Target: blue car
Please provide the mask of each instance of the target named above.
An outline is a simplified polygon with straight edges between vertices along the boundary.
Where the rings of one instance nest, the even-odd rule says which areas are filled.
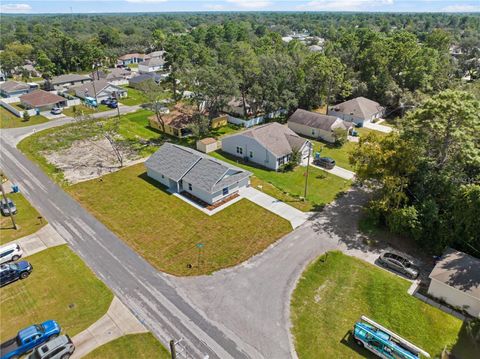
[[[29,276],[33,269],[32,265],[26,261],[19,261],[21,262],[14,263],[4,264],[0,266],[0,288],[7,284],[14,282],[20,279],[25,279]]]
[[[21,356],[34,349],[38,346],[58,336],[62,330],[60,326],[55,320],[49,320],[39,324],[32,325],[18,332],[17,336],[5,342],[0,345],[0,359],[17,359]]]
[[[108,103],[107,104],[108,107],[114,109],[118,107],[118,102],[115,100],[113,100]]]

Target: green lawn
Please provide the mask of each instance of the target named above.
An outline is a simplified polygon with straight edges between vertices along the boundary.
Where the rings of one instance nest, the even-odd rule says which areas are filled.
[[[113,121],[113,119],[106,120],[102,119],[86,121],[79,122],[41,131],[26,138],[18,144],[18,148],[28,157],[39,165],[42,169],[46,173],[59,184],[65,185],[62,172],[54,166],[48,163],[42,153],[46,151],[52,151],[69,148],[74,141],[98,136],[99,127],[94,124],[101,121]],[[159,146],[158,141],[161,136],[158,131],[149,127],[148,117],[153,113],[146,110],[143,110],[121,116],[119,132],[128,144],[143,156],[153,153]]]
[[[40,215],[35,208],[34,209],[21,193],[11,193],[6,196],[11,199],[16,205],[18,212],[14,217],[17,225],[19,225],[21,229],[13,229],[11,218],[8,216],[0,216],[0,244],[2,245],[8,242],[28,235],[34,233],[44,226],[47,222],[43,217],[40,221],[39,217]]]
[[[335,199],[338,194],[345,191],[350,187],[351,182],[338,177],[316,168],[310,166],[309,170],[307,200],[306,203],[298,198],[304,195],[306,167],[298,166],[293,170],[285,173],[273,171],[240,162],[241,160],[222,152],[215,152],[210,154],[219,159],[233,164],[251,171],[257,179],[254,186],[262,185],[264,192],[279,199],[284,200],[293,206],[301,210],[308,211],[318,210]],[[284,198],[279,198],[280,192]],[[266,185],[271,184],[271,186]]]
[[[358,144],[353,142],[347,141],[343,146],[339,147],[333,145],[318,141],[314,140],[309,140],[313,143],[314,147],[313,152],[320,152],[321,157],[329,157],[333,158],[338,166],[349,170],[354,171],[354,167],[350,164],[349,159],[350,154],[354,152],[358,145]]]
[[[97,109],[90,107],[85,106],[87,105],[81,104],[79,105],[74,106],[67,108],[65,108],[62,112],[65,116],[74,117],[82,114],[83,112],[83,115],[88,115],[96,113],[101,112],[112,110],[108,106],[100,104]],[[75,107],[75,112],[74,110]]]
[[[220,138],[226,136],[245,130],[245,128],[238,126],[237,126],[230,124],[225,125],[227,126],[223,126],[215,129],[211,129],[210,131],[210,135],[215,138]]]
[[[35,125],[43,123],[48,121],[48,119],[41,115],[31,116],[27,122],[22,118],[16,116],[12,113],[3,107],[0,107],[0,128],[10,128],[23,127]]]
[[[291,306],[291,312],[295,345],[299,357],[303,359],[317,359],[320,351],[325,358],[377,358],[366,350],[359,348],[354,342],[351,335],[352,328],[361,315],[365,315],[400,335],[430,353],[432,357],[438,357],[444,346],[458,348],[457,341],[463,342],[459,354],[464,359],[473,358],[474,347],[463,334],[461,321],[407,294],[408,289],[411,283],[361,260],[347,256],[339,252],[330,252],[310,264],[302,276],[293,294]]]
[[[15,335],[17,331],[29,325],[51,319],[58,321],[64,331],[72,337],[88,327],[106,313],[113,298],[112,294],[108,289],[81,260],[66,245],[54,247],[28,257],[27,260],[33,264],[33,273],[27,279],[18,281],[2,288],[0,292],[0,341],[3,341]]]
[[[105,344],[94,350],[94,351],[83,357],[83,359],[109,359],[113,358],[118,359],[129,359],[133,358],[138,359],[167,359],[171,358],[170,354],[151,333],[144,334],[127,335]]]
[[[139,90],[128,86],[121,86],[123,87],[127,90],[128,94],[126,98],[124,98],[120,99],[120,103],[121,103],[128,106],[139,105],[141,104],[148,103],[148,100],[142,91]],[[168,98],[168,94],[166,93],[164,98]]]
[[[102,181],[95,180],[79,183],[67,188],[70,194],[101,221],[117,234],[137,252],[158,269],[176,275],[188,275],[207,274],[225,267],[233,266],[249,258],[267,247],[292,229],[289,222],[251,202],[244,199],[224,209],[213,216],[209,216],[165,191],[160,184],[147,177],[144,164],[139,164],[102,177]],[[197,266],[198,258],[197,243],[204,243],[200,259],[200,267]]]

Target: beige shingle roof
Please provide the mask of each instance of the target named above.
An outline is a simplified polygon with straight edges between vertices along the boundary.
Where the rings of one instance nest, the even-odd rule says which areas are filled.
[[[358,97],[353,99],[352,99],[334,106],[333,107],[334,110],[345,114],[352,115],[359,118],[366,119],[371,119],[373,115],[383,111],[384,109],[380,104],[364,97]]]

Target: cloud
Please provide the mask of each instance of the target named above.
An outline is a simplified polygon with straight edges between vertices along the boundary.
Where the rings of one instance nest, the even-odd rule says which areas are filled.
[[[273,4],[272,3],[271,1],[267,1],[247,0],[226,0],[226,2],[233,4],[240,8],[245,9],[259,9],[267,7]]]
[[[169,1],[167,0],[125,0],[126,2],[133,3],[161,3]]]
[[[472,5],[452,5],[442,8],[442,11],[447,12],[479,12],[480,10],[480,6]]]
[[[205,8],[212,11],[220,11],[225,10],[225,6],[220,4],[205,4],[204,7]]]
[[[371,10],[377,6],[390,5],[394,5],[394,0],[318,0],[314,1],[311,1],[303,5],[298,6],[297,9],[301,10],[318,11],[326,10],[335,11],[358,11],[367,9]]]
[[[33,9],[30,5],[26,4],[4,4],[0,5],[0,13],[22,13],[29,12]]]

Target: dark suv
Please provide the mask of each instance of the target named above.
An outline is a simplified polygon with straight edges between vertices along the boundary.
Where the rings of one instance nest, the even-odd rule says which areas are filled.
[[[32,265],[26,261],[19,261],[21,262],[14,263],[4,264],[0,266],[0,288],[7,284],[17,281],[19,279],[24,279],[29,276],[33,269]]]
[[[335,167],[336,163],[332,158],[328,157],[321,157],[316,159],[312,162],[316,165],[327,169],[332,169]]]
[[[396,253],[389,252],[385,252],[378,258],[378,263],[385,267],[392,269],[412,279],[416,279],[419,274],[418,268],[414,265],[413,261],[410,260],[404,256]]]

